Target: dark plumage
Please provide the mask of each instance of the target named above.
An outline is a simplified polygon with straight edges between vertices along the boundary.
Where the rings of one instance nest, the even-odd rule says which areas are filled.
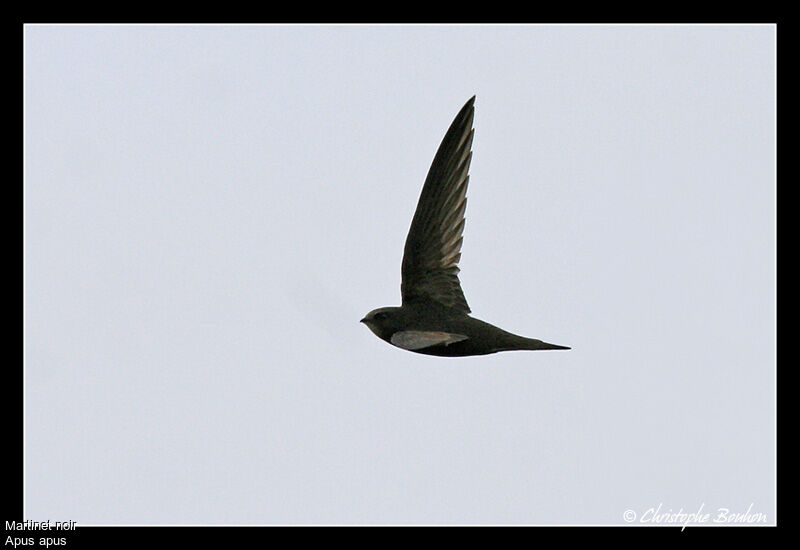
[[[442,356],[481,355],[510,350],[548,350],[569,348],[515,335],[472,317],[457,275],[465,221],[466,194],[473,136],[474,95],[458,113],[439,147],[424,184],[406,242],[402,266],[402,307],[386,307],[373,310],[362,320],[378,337],[398,347],[419,353]]]

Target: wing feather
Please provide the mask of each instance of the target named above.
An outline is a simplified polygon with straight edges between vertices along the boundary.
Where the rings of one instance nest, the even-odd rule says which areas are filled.
[[[466,314],[470,312],[457,275],[459,271],[457,264],[461,257],[462,236],[465,223],[466,195],[469,178],[468,173],[472,155],[471,148],[473,139],[474,95],[464,106],[455,118],[441,143],[428,173],[406,241],[403,260],[401,292],[404,304],[417,301],[434,301]]]

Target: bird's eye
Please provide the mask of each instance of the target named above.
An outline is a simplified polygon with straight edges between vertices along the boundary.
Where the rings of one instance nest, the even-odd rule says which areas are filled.
[[[374,314],[374,318],[379,321],[381,321],[385,319],[386,318],[386,314],[382,312],[381,312]]]

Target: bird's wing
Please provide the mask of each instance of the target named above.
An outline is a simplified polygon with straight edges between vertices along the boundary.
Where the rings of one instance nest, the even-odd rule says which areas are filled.
[[[457,264],[461,257],[462,235],[465,222],[466,194],[473,136],[474,95],[464,106],[455,118],[441,143],[428,173],[406,241],[402,266],[402,279],[401,290],[403,304],[407,303],[432,300],[466,314],[470,311],[459,282]]]
[[[468,339],[466,335],[436,331],[402,331],[394,333],[391,338],[391,343],[400,348],[412,351],[429,347],[436,345],[447,345]]]

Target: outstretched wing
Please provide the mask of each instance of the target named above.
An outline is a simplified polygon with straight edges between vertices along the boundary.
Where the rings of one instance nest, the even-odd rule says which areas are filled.
[[[462,234],[465,222],[466,194],[473,136],[474,95],[464,106],[453,121],[438,149],[424,184],[406,242],[402,266],[402,279],[401,290],[403,303],[432,300],[466,314],[470,311],[459,282],[457,265],[461,256]]]

